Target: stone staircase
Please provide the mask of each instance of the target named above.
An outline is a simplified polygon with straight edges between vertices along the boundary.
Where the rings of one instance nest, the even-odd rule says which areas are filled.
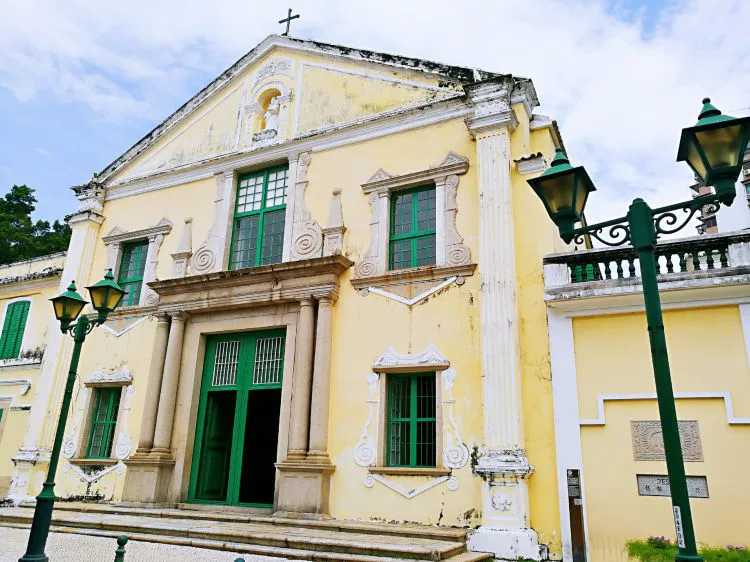
[[[475,562],[493,560],[490,554],[466,552],[466,529],[329,520],[306,520],[281,518],[242,512],[121,507],[101,504],[63,503],[56,504],[52,524],[52,531],[109,537],[125,534],[132,540],[189,546],[247,554],[263,555],[310,561],[389,562],[408,560],[423,562]],[[33,508],[27,507],[0,508],[0,526],[29,527],[33,516]]]

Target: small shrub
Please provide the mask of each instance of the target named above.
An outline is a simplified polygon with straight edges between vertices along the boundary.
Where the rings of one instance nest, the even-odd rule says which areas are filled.
[[[630,541],[626,544],[627,552],[630,558],[639,562],[673,562],[678,548],[668,539],[664,537],[650,537],[645,540]],[[747,546],[737,545],[729,545],[724,548],[718,547],[700,547],[699,552],[706,562],[750,562],[750,551]]]

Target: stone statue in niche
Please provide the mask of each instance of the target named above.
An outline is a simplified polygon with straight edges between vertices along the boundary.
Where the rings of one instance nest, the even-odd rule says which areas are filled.
[[[278,132],[280,104],[279,101],[279,96],[274,96],[270,101],[267,109],[264,115],[264,122],[265,124],[264,131],[274,130]]]

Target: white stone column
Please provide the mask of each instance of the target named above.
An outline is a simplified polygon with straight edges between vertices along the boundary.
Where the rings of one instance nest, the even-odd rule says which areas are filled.
[[[517,122],[510,106],[510,92],[512,86],[501,81],[481,84],[468,93],[474,106],[474,115],[467,120],[467,126],[476,139],[480,200],[479,246],[481,344],[482,352],[484,442],[474,471],[484,478],[483,495],[482,526],[470,537],[471,550],[493,552],[500,559],[528,558],[538,560],[540,556],[536,534],[529,527],[528,489],[526,480],[532,471],[523,448],[520,358],[518,327],[517,292],[511,174],[512,164],[510,138]]]
[[[319,301],[315,345],[310,423],[309,455],[328,458],[328,430],[330,399],[330,364],[332,309],[332,303],[330,297],[321,297]]]
[[[137,454],[146,454],[153,445],[162,376],[165,364],[169,331],[169,317],[165,314],[159,314],[156,318],[156,326],[150,364],[146,386],[145,401],[137,450]]]
[[[310,400],[313,362],[313,350],[315,326],[314,321],[314,304],[312,298],[305,298],[300,303],[300,311],[296,339],[294,381],[292,401],[291,430],[288,458],[304,458],[307,451],[309,428]]]
[[[165,359],[158,405],[152,452],[161,455],[171,455],[170,449],[175,408],[176,397],[178,386],[182,353],[184,331],[186,316],[184,312],[171,313],[171,321]]]

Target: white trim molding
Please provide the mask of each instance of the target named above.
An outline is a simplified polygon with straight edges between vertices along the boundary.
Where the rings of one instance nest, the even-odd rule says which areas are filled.
[[[391,346],[373,362],[372,371],[367,376],[368,389],[367,416],[357,444],[353,447],[355,465],[369,469],[362,483],[369,488],[379,483],[407,499],[411,499],[444,482],[450,492],[458,490],[459,482],[454,472],[466,468],[470,460],[470,452],[462,437],[454,415],[455,400],[453,396],[453,388],[457,375],[449,360],[431,343],[421,354],[400,354]],[[389,373],[417,372],[421,371],[435,371],[436,383],[436,467],[421,473],[419,469],[401,474],[401,469],[389,470],[385,465],[385,413],[386,379]],[[424,484],[407,488],[400,485],[386,474],[398,475],[411,478],[428,479]]]
[[[142,286],[138,306],[151,305],[158,303],[158,295],[148,286],[149,282],[156,280],[156,274],[160,249],[164,239],[172,230],[172,222],[166,218],[162,218],[155,226],[132,231],[126,231],[116,226],[107,234],[101,238],[107,251],[107,268],[112,270],[116,276],[122,256],[122,243],[146,239],[148,243],[146,261],[144,269]]]
[[[397,191],[433,182],[436,190],[436,266],[453,266],[466,265],[471,262],[471,252],[456,228],[457,205],[456,200],[460,177],[468,171],[469,159],[450,151],[440,163],[425,169],[398,175],[393,175],[380,168],[362,186],[362,193],[368,195],[371,213],[370,228],[370,242],[366,255],[355,265],[355,275],[360,278],[385,274],[388,268],[389,223],[391,199],[391,194]]]
[[[580,426],[602,426],[606,425],[605,409],[605,402],[612,401],[652,401],[657,399],[656,393],[648,392],[650,393],[628,393],[600,394],[597,398],[597,418],[580,419]],[[676,400],[685,399],[721,399],[724,403],[726,419],[729,425],[750,425],[750,417],[736,417],[734,413],[733,404],[731,394],[727,391],[707,392],[675,392],[674,396]]]

